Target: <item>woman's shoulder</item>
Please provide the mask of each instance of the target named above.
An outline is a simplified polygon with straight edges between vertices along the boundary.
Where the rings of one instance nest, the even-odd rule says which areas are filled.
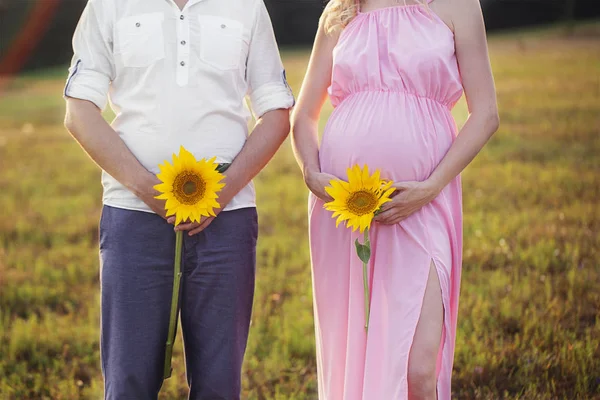
[[[482,22],[483,18],[480,0],[432,0],[429,5],[431,8],[446,25],[450,28],[452,32],[456,31],[457,26],[467,26],[478,25]]]
[[[454,21],[456,17],[462,12],[463,12],[464,0],[432,0],[429,2],[429,6],[434,13],[438,16],[441,21],[445,23],[452,32],[454,32]],[[480,0],[466,0],[466,2],[478,1]]]
[[[344,28],[343,26],[336,26],[336,22],[332,19],[338,18],[334,14],[340,11],[336,8],[339,7],[334,3],[337,3],[337,0],[332,0],[327,3],[324,9],[319,20],[317,36],[317,39],[320,35],[326,43],[333,47],[337,44],[340,35]]]

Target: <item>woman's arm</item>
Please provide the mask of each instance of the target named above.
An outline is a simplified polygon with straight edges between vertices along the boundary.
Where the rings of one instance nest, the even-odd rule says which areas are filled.
[[[327,89],[330,85],[333,61],[333,51],[340,33],[326,33],[324,26],[324,18],[321,18],[308,68],[297,103],[292,115],[292,145],[296,159],[303,173],[305,182],[311,191],[321,199],[328,200],[329,196],[324,189],[334,177],[327,174],[321,173],[319,158],[318,123],[321,110],[327,98]]]
[[[433,187],[440,191],[456,177],[475,157],[498,128],[499,120],[495,87],[488,52],[485,28],[479,0],[455,0],[456,4],[452,18],[455,31],[455,43],[458,62],[469,111],[469,117],[449,151],[432,174],[429,179]]]
[[[455,35],[455,45],[458,62],[469,111],[469,117],[456,139],[445,156],[427,180],[423,182],[405,182],[395,184],[399,192],[392,201],[383,206],[383,212],[375,219],[381,223],[390,224],[398,223],[432,201],[475,157],[498,128],[499,122],[495,88],[489,58],[485,28],[479,0],[453,0],[453,5],[451,17]]]

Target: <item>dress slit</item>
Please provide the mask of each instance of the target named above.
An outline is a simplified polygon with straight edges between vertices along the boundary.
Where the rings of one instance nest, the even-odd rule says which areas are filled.
[[[440,377],[443,367],[443,357],[447,347],[447,339],[448,337],[447,332],[449,328],[448,324],[450,320],[448,313],[449,307],[447,303],[449,298],[449,296],[442,283],[440,271],[437,261],[432,258],[432,262],[434,269],[438,276],[439,290],[440,288],[443,313],[442,329],[436,365],[436,386],[437,398],[439,398],[440,389]]]
[[[441,261],[436,261],[435,257],[429,256],[429,267],[425,284],[425,288],[420,299],[419,309],[421,310],[418,315],[416,322],[412,330],[411,338],[405,371],[409,371],[409,365],[412,348],[416,336],[416,332],[422,313],[422,309],[425,301],[425,297],[429,280],[429,273],[430,272],[432,265],[437,276],[442,303],[443,312],[442,313],[442,329],[436,364],[436,392],[440,393],[440,375],[442,371],[442,361],[446,343],[447,335],[446,336],[448,318],[447,313],[448,308],[446,304],[445,290],[443,289],[442,278],[438,265]],[[406,391],[408,394],[408,379],[406,382],[407,386]]]

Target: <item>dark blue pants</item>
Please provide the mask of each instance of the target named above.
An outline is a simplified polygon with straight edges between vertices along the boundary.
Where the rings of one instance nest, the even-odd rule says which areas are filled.
[[[104,206],[100,224],[101,289],[101,348],[102,368],[105,380],[105,398],[111,400],[144,400],[157,399],[162,383],[165,347],[167,338],[173,282],[173,269],[175,238],[173,227],[157,215]],[[180,301],[181,307],[181,327],[184,339],[187,378],[190,389],[190,399],[205,400],[232,400],[240,398],[241,380],[241,368],[248,335],[254,291],[257,226],[257,215],[255,207],[221,213],[204,232],[192,237],[184,234],[183,275]]]

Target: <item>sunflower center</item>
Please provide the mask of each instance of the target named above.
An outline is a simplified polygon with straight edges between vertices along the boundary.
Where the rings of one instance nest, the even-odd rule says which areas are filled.
[[[352,193],[347,200],[347,208],[354,214],[360,216],[368,214],[374,212],[378,204],[378,200],[375,194],[371,192],[362,190]]]
[[[188,181],[183,184],[183,192],[187,195],[191,195],[196,192],[197,186],[195,182],[193,181]]]
[[[206,183],[202,177],[189,171],[182,171],[175,179],[173,185],[173,193],[176,199],[181,203],[187,205],[193,205],[203,198],[206,191]]]

